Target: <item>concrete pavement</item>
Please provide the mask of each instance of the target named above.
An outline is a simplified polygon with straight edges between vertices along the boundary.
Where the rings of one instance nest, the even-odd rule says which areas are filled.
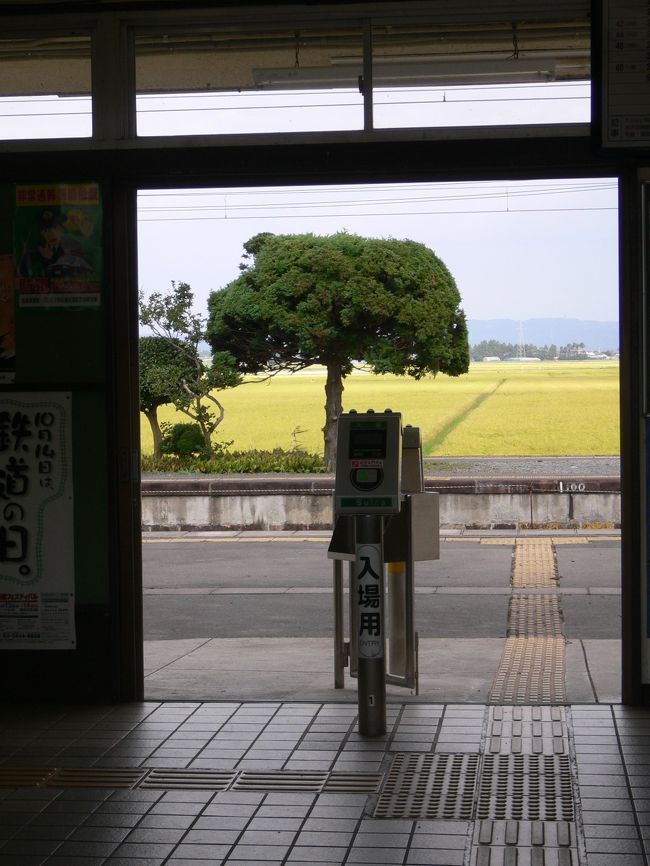
[[[333,688],[331,565],[323,556],[329,533],[167,533],[146,535],[144,548],[145,592],[149,639],[145,640],[146,690],[147,699],[356,701],[356,682],[347,676],[344,690]],[[506,626],[511,596],[511,565],[517,539],[547,539],[554,552],[563,622],[566,703],[599,703],[620,701],[619,537],[612,532],[500,533],[452,532],[443,535],[441,561],[417,566],[416,603],[420,641],[420,695],[388,686],[388,701],[421,702],[487,703],[508,640]],[[166,606],[172,614],[166,640],[153,612]],[[269,612],[276,611],[275,630],[259,626]],[[311,610],[313,623],[298,622]],[[260,561],[266,562],[264,580],[260,580]],[[173,565],[166,572],[163,561]],[[205,623],[197,632],[196,622]]]

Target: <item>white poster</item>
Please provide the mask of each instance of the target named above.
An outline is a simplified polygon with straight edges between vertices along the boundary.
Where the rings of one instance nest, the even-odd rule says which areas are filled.
[[[75,647],[74,598],[74,541],[71,445],[71,394],[47,393],[4,394],[0,400],[0,619],[0,649],[71,649]]]

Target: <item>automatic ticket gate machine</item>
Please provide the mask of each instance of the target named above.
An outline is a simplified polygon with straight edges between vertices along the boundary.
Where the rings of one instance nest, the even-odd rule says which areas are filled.
[[[328,554],[334,561],[335,656],[335,688],[344,687],[344,668],[349,665],[350,675],[358,679],[359,733],[368,736],[380,736],[386,731],[386,682],[418,692],[418,642],[414,618],[414,561],[439,559],[439,525],[438,494],[424,492],[420,430],[409,426],[402,429],[401,414],[387,410],[381,414],[370,410],[365,413],[350,412],[339,416],[334,502],[335,524]],[[349,561],[349,640],[345,639],[345,616],[343,582],[343,561]]]

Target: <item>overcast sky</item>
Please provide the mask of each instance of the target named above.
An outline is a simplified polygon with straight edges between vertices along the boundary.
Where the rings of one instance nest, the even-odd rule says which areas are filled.
[[[356,186],[311,188],[142,192],[139,197],[139,285],[146,293],[169,290],[172,279],[192,284],[199,312],[205,313],[208,294],[236,278],[245,240],[260,232],[329,234],[343,230],[370,237],[410,238],[426,244],[446,263],[457,281],[466,315],[472,319],[562,317],[611,321],[617,319],[617,192],[614,180],[594,180]],[[138,97],[138,135],[257,132],[360,128],[364,116],[358,91],[314,91],[142,95]],[[537,83],[513,85],[377,89],[375,101],[376,126],[433,126],[589,122],[590,98],[588,82]],[[0,138],[88,136],[91,132],[90,100],[82,98],[63,99],[52,97],[2,99]]]
[[[614,179],[579,180],[548,181],[317,187],[185,191],[146,191],[139,196],[139,285],[147,293],[167,290],[172,280],[191,283],[199,310],[204,311],[209,291],[221,288],[237,276],[245,240],[260,232],[328,234],[343,230],[369,237],[409,238],[427,244],[447,265],[456,279],[468,319],[563,317],[599,320],[617,320],[617,191]]]

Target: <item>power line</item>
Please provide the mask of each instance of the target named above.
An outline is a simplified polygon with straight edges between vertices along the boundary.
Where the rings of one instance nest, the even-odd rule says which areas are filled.
[[[412,211],[347,213],[321,214],[303,213],[299,214],[300,219],[313,218],[333,218],[403,216],[469,215],[494,214],[512,215],[526,213],[586,212],[609,211],[617,211],[617,207],[610,206],[600,207],[535,208],[468,210]],[[177,217],[157,217],[137,219],[140,223],[151,222],[220,221],[254,219],[257,215],[234,215],[230,217],[225,214],[221,216]],[[292,219],[292,214],[264,214],[256,217],[264,220],[276,219]]]

